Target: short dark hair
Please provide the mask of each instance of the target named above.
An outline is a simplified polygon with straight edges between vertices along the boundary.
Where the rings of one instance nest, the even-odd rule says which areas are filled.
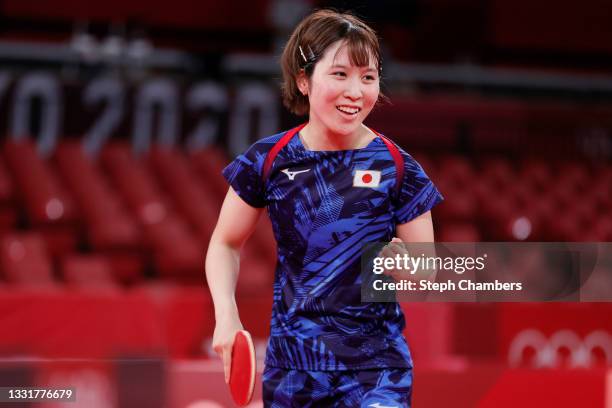
[[[290,36],[281,56],[281,64],[283,79],[281,88],[283,101],[288,110],[297,115],[306,115],[309,110],[308,96],[301,93],[297,85],[297,77],[302,70],[309,79],[312,75],[317,61],[321,58],[328,47],[341,39],[346,42],[351,63],[357,66],[367,66],[372,58],[376,63],[380,74],[382,68],[381,55],[379,41],[375,31],[359,18],[349,13],[343,13],[328,9],[323,9],[314,12],[303,19]]]

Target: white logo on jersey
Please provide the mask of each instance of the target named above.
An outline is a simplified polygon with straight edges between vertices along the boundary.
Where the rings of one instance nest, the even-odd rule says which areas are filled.
[[[368,405],[368,407],[381,408],[399,408],[395,406],[390,406],[382,405],[378,402]]]
[[[376,188],[380,185],[381,173],[382,172],[373,170],[356,170],[354,175],[353,186],[356,187],[365,187]]]
[[[284,170],[280,170],[288,176],[289,180],[294,180],[296,175],[302,173],[307,172],[311,169],[302,170],[298,171],[291,171],[288,169],[282,169]]]

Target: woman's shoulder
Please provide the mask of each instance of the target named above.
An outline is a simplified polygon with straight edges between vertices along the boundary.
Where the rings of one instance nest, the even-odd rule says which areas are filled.
[[[392,135],[390,136],[381,132],[375,131],[377,135],[390,141],[397,149],[401,155],[404,161],[414,162],[416,161],[411,154],[408,153],[400,142],[395,138]],[[377,141],[379,145],[386,145],[379,137]]]
[[[283,132],[281,133],[265,137],[259,139],[254,142],[244,150],[237,157],[238,159],[245,158],[253,162],[258,162],[263,160],[267,154],[278,141],[282,136]]]
[[[269,136],[265,136],[256,141],[256,143],[265,144],[274,144],[279,141],[286,132],[286,130],[277,133]]]
[[[284,131],[269,136],[265,136],[257,140],[252,144],[250,146],[248,150],[251,151],[266,151],[271,149],[275,144],[279,142],[282,137],[284,136],[287,131],[285,129]]]

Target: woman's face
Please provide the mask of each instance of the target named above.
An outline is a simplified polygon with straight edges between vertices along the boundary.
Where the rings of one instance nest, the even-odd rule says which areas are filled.
[[[375,62],[371,60],[368,66],[360,67],[351,64],[347,48],[343,41],[338,41],[327,48],[323,56],[316,64],[310,81],[305,81],[300,85],[305,85],[308,95],[310,107],[310,121],[316,121],[334,134],[341,135],[350,135],[354,134],[371,111],[379,96],[379,79],[378,72]]]

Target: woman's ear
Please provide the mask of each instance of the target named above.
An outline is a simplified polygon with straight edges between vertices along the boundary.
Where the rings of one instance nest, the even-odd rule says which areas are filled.
[[[299,90],[302,94],[302,95],[307,96],[308,94],[308,79],[305,74],[304,70],[300,70],[296,78],[296,82]]]

